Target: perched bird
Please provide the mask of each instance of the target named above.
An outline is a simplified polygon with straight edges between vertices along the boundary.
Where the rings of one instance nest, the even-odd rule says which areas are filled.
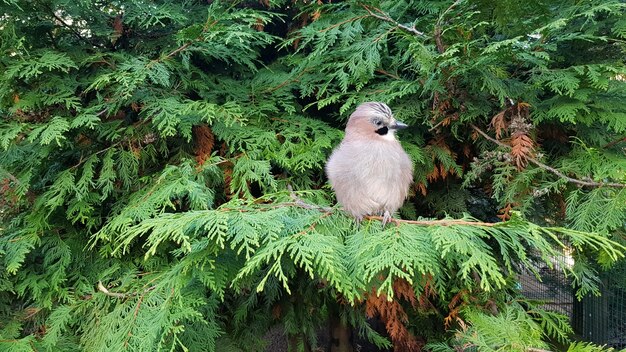
[[[402,205],[407,195],[409,187],[412,181],[413,167],[411,160],[395,136],[395,131],[409,126],[395,119],[390,108],[386,104],[378,102],[367,102],[358,106],[349,118],[345,132],[345,136],[340,145],[334,150],[327,163],[326,170],[330,183],[336,194],[338,202],[343,206],[345,211],[352,215],[359,223],[366,215],[383,215],[383,226],[391,220],[392,216]]]

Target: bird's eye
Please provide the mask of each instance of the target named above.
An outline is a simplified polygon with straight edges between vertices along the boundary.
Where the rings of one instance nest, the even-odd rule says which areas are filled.
[[[375,120],[374,123],[379,126],[382,125],[382,121],[380,120]]]

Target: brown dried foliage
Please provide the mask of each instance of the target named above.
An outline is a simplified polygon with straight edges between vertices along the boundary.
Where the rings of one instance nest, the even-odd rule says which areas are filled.
[[[472,155],[472,150],[470,144],[464,144],[462,148],[463,155],[467,158],[469,159]]]
[[[210,158],[212,151],[214,147],[215,139],[213,133],[209,126],[205,125],[199,125],[193,127],[195,146],[194,151],[196,155],[196,160],[201,167],[206,160]]]
[[[426,179],[431,183],[439,180],[446,180],[448,176],[452,176],[456,174],[456,171],[453,169],[446,169],[443,164],[436,162],[433,154],[433,162],[434,166],[432,171],[426,175]],[[439,136],[429,141],[428,145],[435,145],[443,149],[455,160],[457,156],[450,148],[446,143],[443,136]]]
[[[496,139],[500,140],[504,134],[511,129],[516,130],[515,125],[521,121],[523,121],[525,116],[528,116],[530,104],[523,102],[518,102],[501,111],[492,118],[490,125],[494,130],[496,135]]]
[[[229,165],[224,168],[223,173],[224,171],[224,194],[226,195],[227,199],[231,199],[233,195],[231,191],[231,187],[230,187],[232,180],[232,176],[233,172],[232,167]]]
[[[507,203],[504,207],[499,210],[498,209],[498,213],[497,217],[501,219],[504,222],[510,219],[511,217],[511,211],[513,210],[514,204],[512,203]]]
[[[465,299],[464,299],[469,292],[466,290],[461,290],[451,299],[448,305],[449,313],[444,319],[444,328],[449,329],[453,323],[459,319],[459,313],[465,302]]]
[[[311,17],[312,21],[314,21],[318,20],[321,16],[321,11],[318,7],[313,13]],[[316,2],[318,6],[323,4],[324,3],[320,0],[319,0]]]
[[[501,139],[503,132],[507,130],[508,128],[508,124],[505,118],[506,113],[509,109],[506,109],[497,114],[492,118],[491,123],[496,135],[496,139]]]
[[[264,24],[261,18],[258,18],[254,26],[255,30],[261,32],[264,30]]]
[[[319,10],[315,10],[312,15],[311,17],[312,21],[315,21],[319,19],[321,15],[321,11]]]
[[[404,309],[398,300],[402,299],[409,302],[413,308],[417,307],[418,301],[414,293],[412,286],[406,281],[398,278],[394,283],[393,287],[395,295],[394,300],[388,301],[385,295],[378,296],[374,288],[366,301],[366,313],[368,317],[374,317],[378,316],[385,325],[387,331],[394,345],[394,351],[420,351],[425,342],[419,340],[409,332],[405,325],[408,323],[408,316]]]
[[[428,275],[424,276],[425,281],[423,291],[417,299],[419,304],[419,309],[422,311],[435,311],[437,310],[435,306],[429,298],[433,298],[437,296],[437,292],[433,289],[432,284],[433,280],[432,275],[428,274]]]
[[[427,194],[427,189],[424,183],[418,182],[417,181],[414,185],[414,189],[417,191],[418,191],[424,196],[428,195]]]
[[[112,44],[115,44],[119,38],[123,35],[124,30],[122,17],[121,15],[117,15],[114,20],[112,25],[113,29],[113,33],[111,37],[111,40]]]
[[[533,128],[532,124],[527,122],[529,113],[529,104],[521,102],[508,109],[513,112],[510,123],[508,127],[511,131],[511,139],[510,144],[512,148],[511,155],[519,171],[523,170],[527,165],[528,159],[534,157],[535,141],[530,137],[530,133]]]
[[[511,138],[511,148],[512,146],[511,154],[518,170],[523,170],[527,166],[528,162],[528,158],[532,158],[534,154],[534,143],[532,139],[526,134],[522,132],[514,132]]]
[[[16,207],[18,202],[18,198],[14,190],[15,185],[13,181],[9,178],[5,178],[0,181],[0,209],[7,211]]]
[[[474,130],[474,132],[473,130],[470,136],[473,141],[476,141],[477,140],[479,136],[478,132]]]

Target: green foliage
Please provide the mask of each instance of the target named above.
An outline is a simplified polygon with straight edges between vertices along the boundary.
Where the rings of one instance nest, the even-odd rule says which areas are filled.
[[[578,297],[598,292],[599,272],[623,258],[626,248],[616,240],[626,223],[626,161],[623,142],[626,129],[625,5],[618,1],[559,2],[417,1],[316,2],[270,1],[39,1],[3,0],[0,6],[0,351],[170,351],[264,350],[266,332],[283,328],[294,351],[312,346],[328,319],[339,318],[382,349],[403,344],[367,323],[368,305],[379,295],[404,310],[408,320],[393,323],[426,340],[431,351],[546,349],[553,341],[567,345],[572,331],[564,315],[542,310],[516,293],[515,282],[522,267],[536,271],[537,260],[551,267],[565,246],[574,251],[574,266],[558,265],[570,279]],[[344,123],[355,106],[364,101],[388,102],[397,117],[413,126],[399,136],[415,165],[415,186],[400,214],[406,220],[382,229],[377,219],[356,224],[336,207],[322,170],[330,151],[341,141]],[[575,342],[570,351],[597,351],[601,347]],[[398,292],[397,283],[407,282],[413,293]],[[476,132],[496,132],[496,144]]]
[[[496,351],[500,350],[513,351],[544,350],[548,347],[542,339],[543,336],[554,338],[562,342],[566,341],[572,330],[568,324],[567,317],[557,313],[536,309],[529,311],[525,311],[517,303],[504,308],[503,312],[495,315],[479,311],[469,311],[465,314],[470,324],[461,323],[460,328],[456,330],[453,337],[449,343],[431,343],[426,345],[427,349],[431,351],[445,352],[458,350],[467,351]],[[577,343],[572,343],[568,351],[607,351],[607,349],[589,344]]]

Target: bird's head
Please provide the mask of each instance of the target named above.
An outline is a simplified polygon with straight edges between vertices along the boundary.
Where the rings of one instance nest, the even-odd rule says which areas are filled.
[[[395,119],[391,110],[386,104],[379,102],[367,102],[359,105],[349,118],[346,129],[346,134],[356,136],[375,139],[395,140],[395,131],[409,126]]]

